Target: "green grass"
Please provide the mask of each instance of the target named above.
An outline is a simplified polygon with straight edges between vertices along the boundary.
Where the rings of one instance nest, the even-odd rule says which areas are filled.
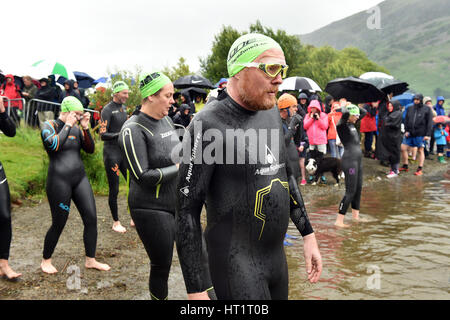
[[[16,130],[16,137],[10,138],[0,133],[0,160],[4,167],[8,180],[11,196],[13,202],[19,199],[41,199],[45,197],[45,185],[49,161],[48,156],[43,147],[39,130],[29,128],[21,127]],[[100,195],[108,195],[108,186],[105,169],[103,163],[103,143],[95,134],[96,148],[94,155],[88,155],[82,151],[82,157],[85,167],[86,172],[95,194]],[[125,180],[121,178],[120,183],[120,194],[124,195],[126,191],[126,184]]]
[[[43,168],[48,166],[47,156],[43,148],[41,140],[39,135],[39,131],[27,128],[19,128],[16,132],[16,136],[12,138],[8,137],[0,133],[0,149],[1,151],[0,160],[3,164],[8,180],[12,201],[22,198],[33,196],[42,197],[47,173],[43,171]]]

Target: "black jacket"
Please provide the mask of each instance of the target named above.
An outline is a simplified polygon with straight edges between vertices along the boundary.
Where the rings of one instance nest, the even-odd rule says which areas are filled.
[[[189,113],[186,115],[185,116],[184,111],[187,109],[191,110],[191,109],[188,105],[184,104],[182,104],[179,109],[179,110],[173,118],[173,122],[176,124],[179,124],[186,128],[189,124],[191,120],[191,113]]]
[[[432,133],[432,127],[433,125],[432,120],[433,116],[430,108],[421,103],[418,105],[413,105],[408,108],[405,118],[405,131],[410,133],[410,136],[415,137],[422,137],[426,136],[431,137]]]
[[[392,164],[400,163],[400,153],[402,137],[401,129],[402,119],[402,113],[399,101],[393,101],[394,108],[392,112],[386,114],[383,120],[383,125],[380,130],[380,136],[377,143],[377,155],[378,159],[384,161],[388,161]]]

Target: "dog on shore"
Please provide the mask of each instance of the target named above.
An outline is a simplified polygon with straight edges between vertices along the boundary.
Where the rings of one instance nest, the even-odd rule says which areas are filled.
[[[331,172],[336,182],[335,186],[339,186],[339,180],[344,177],[341,166],[341,160],[337,158],[328,157],[324,157],[323,153],[317,150],[312,150],[308,152],[306,165],[305,167],[308,173],[314,177],[312,184],[315,185],[320,177],[326,172]]]

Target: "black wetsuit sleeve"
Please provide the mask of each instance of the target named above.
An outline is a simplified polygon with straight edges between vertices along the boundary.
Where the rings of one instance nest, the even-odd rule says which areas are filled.
[[[301,146],[302,142],[304,142],[304,138],[305,134],[303,128],[303,117],[298,114],[296,114],[292,119],[289,125],[289,129],[292,130],[295,145],[298,147]]]
[[[367,115],[368,111],[364,108],[359,108],[360,110],[360,115],[357,122],[360,121]],[[375,114],[376,116],[376,111]]]
[[[101,121],[100,136],[102,141],[106,141],[117,140],[119,136],[119,132],[115,133],[113,133],[109,132],[110,128],[111,120],[112,116],[112,112],[110,108],[103,108],[102,112],[101,113]]]
[[[14,123],[10,117],[8,116],[6,112],[2,112],[4,113],[0,113],[0,129],[6,136],[11,137],[15,136],[16,132],[16,127]]]
[[[85,129],[81,130],[82,140],[81,138],[82,143],[81,146],[84,151],[90,154],[94,153],[95,149],[95,144],[89,129],[85,130],[83,130]]]
[[[194,126],[192,122],[183,138],[183,150],[192,150],[192,154],[188,155],[188,161],[184,160],[180,165],[178,187],[176,213],[176,244],[187,292],[192,293],[202,292],[208,289],[203,277],[205,265],[202,262],[202,231],[200,217],[206,194],[210,187],[210,183],[214,170],[214,164],[206,164],[202,161],[201,150],[204,150],[208,143],[201,140],[201,135],[194,137]],[[204,144],[202,149],[199,144]]]
[[[131,126],[123,134],[122,132],[123,146],[129,168],[131,168],[131,172],[139,183],[148,187],[153,187],[176,178],[178,171],[176,165],[158,168],[150,168],[146,137],[142,131],[135,126]]]
[[[55,129],[56,124],[48,121],[46,121],[43,126],[43,128],[41,132],[41,136],[43,141],[44,147],[47,152],[57,152],[65,142],[71,130],[71,126],[65,124],[63,128],[57,134],[56,127]]]
[[[301,235],[304,237],[314,232],[314,231],[308,217],[305,205],[297,183],[295,177],[291,174],[289,169],[287,169],[290,195],[290,217],[294,224],[297,228]]]

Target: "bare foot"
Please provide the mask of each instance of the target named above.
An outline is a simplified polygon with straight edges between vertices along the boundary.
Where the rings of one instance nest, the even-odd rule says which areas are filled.
[[[369,220],[365,218],[362,218],[358,216],[359,217],[355,217],[351,218],[354,219],[352,220],[358,223],[360,222],[364,223],[365,222],[369,222]]]
[[[6,260],[6,263],[4,263],[4,262],[0,264],[0,276],[2,277],[6,276],[7,279],[12,280],[19,278],[19,277],[23,275],[21,273],[17,273],[13,270],[11,269]]]
[[[50,274],[54,274],[58,272],[58,270],[52,265],[51,260],[52,259],[46,259],[48,260],[43,259],[41,263],[41,268],[44,273]]]
[[[335,222],[335,224],[334,224],[336,227],[345,228],[351,227],[349,225],[339,222]]]
[[[135,224],[133,220],[131,218],[130,225],[131,227],[135,227]]]
[[[121,225],[120,221],[116,221],[116,223],[115,221],[112,227],[112,231],[113,230],[119,233],[124,233],[126,232],[126,228],[125,228]]]
[[[108,271],[112,268],[110,266],[106,264],[100,263],[93,258],[86,258],[86,260],[85,267],[88,269],[96,269],[102,271]]]

